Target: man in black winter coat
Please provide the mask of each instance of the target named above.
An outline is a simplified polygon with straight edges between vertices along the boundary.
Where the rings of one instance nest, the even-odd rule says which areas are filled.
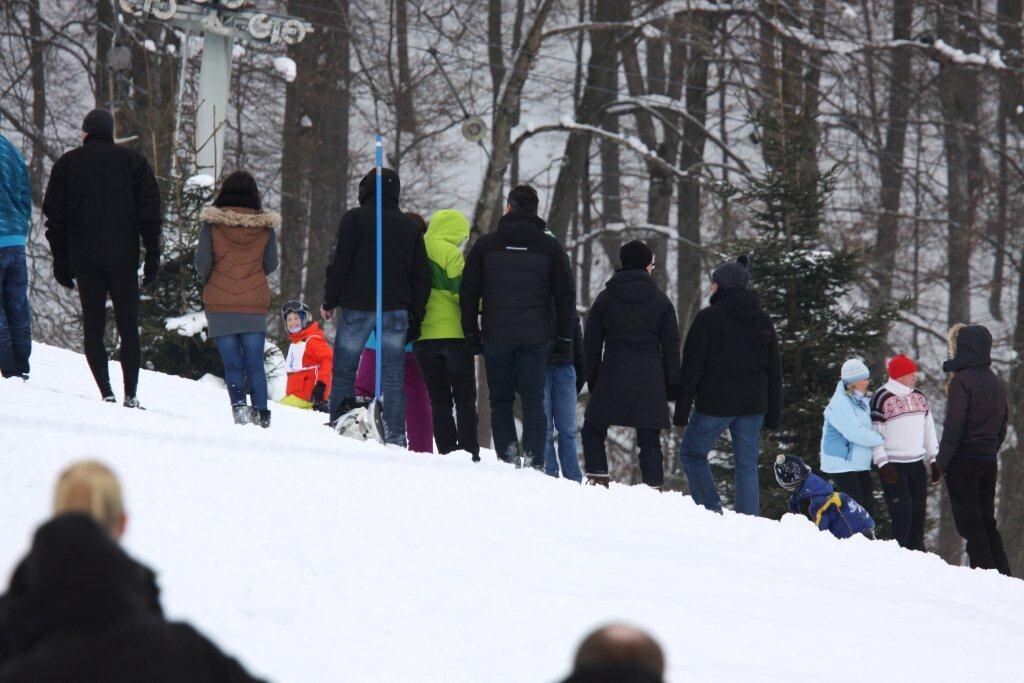
[[[431,279],[422,232],[399,208],[400,178],[391,168],[381,172],[382,194],[382,288],[383,334],[380,340],[385,440],[389,443],[406,447],[404,377],[405,345],[418,339],[431,287]],[[359,184],[359,206],[344,213],[338,228],[334,258],[327,268],[324,299],[320,310],[325,320],[330,320],[335,308],[340,308],[334,345],[334,357],[330,412],[332,422],[338,419],[352,401],[360,355],[376,324],[376,173],[373,169]]]
[[[956,325],[949,332],[949,359],[943,365],[943,370],[951,375],[947,387],[946,417],[936,462],[943,471],[957,530],[965,542],[971,568],[997,569],[1001,574],[1012,575],[995,516],[995,494],[998,471],[997,457],[1007,434],[1008,413],[1006,391],[991,367],[992,336],[988,329],[980,325]]]
[[[659,431],[670,427],[668,401],[675,399],[679,382],[679,336],[676,312],[668,297],[660,291],[650,274],[655,267],[653,254],[644,242],[635,239],[620,248],[621,269],[611,278],[595,300],[587,319],[584,337],[585,364],[591,396],[587,406],[583,428],[583,444],[586,474],[590,483],[608,485],[609,478],[605,442],[609,425],[635,427],[639,448],[639,461],[643,483],[656,488],[663,486],[663,458]]]
[[[758,294],[747,289],[749,276],[747,256],[742,256],[735,261],[723,264],[713,272],[711,305],[699,312],[688,331],[683,349],[680,389],[673,423],[686,427],[680,447],[680,456],[694,502],[712,510],[721,511],[722,506],[708,461],[708,455],[715,442],[726,429],[730,431],[735,460],[736,512],[757,516],[760,512],[758,475],[759,437],[762,428],[776,429],[780,426],[782,407],[782,372],[779,345],[772,319],[762,310]]]
[[[546,222],[537,215],[539,199],[533,187],[520,185],[509,193],[505,215],[501,217],[496,231],[480,236],[467,257],[460,290],[462,327],[469,346],[475,353],[483,353],[490,396],[492,430],[498,458],[506,462],[515,462],[520,455],[536,470],[544,467],[546,421],[544,407],[545,376],[551,345],[552,299],[554,303],[555,353],[561,356],[571,352],[575,307],[575,284],[566,252],[560,243],[546,231]],[[513,405],[517,391],[521,399],[523,411],[522,452],[519,447],[513,414]],[[478,319],[482,301],[482,336]]]
[[[160,263],[160,234],[162,221],[160,191],[151,167],[141,154],[114,143],[114,118],[106,109],[94,109],[83,121],[83,145],[62,155],[53,166],[44,197],[42,210],[46,218],[46,235],[53,258],[54,277],[63,287],[74,289],[76,279],[83,313],[84,349],[88,363],[104,401],[115,402],[109,379],[107,354],[104,344],[107,297],[112,301],[120,343],[120,358],[123,375],[126,407],[139,407],[136,393],[141,354],[138,324],[140,237],[145,251],[145,264],[142,285],[150,285],[156,280]]]
[[[221,652],[219,648],[187,624],[167,622],[163,617],[153,573],[132,559],[89,515],[70,513],[57,516],[37,530],[31,550],[14,572],[7,594],[0,598],[0,683],[60,683],[71,680],[81,683],[117,681],[123,683],[256,682],[237,661]]]

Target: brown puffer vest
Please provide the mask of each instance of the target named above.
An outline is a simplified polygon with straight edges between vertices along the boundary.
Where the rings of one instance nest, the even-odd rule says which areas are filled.
[[[203,291],[203,299],[206,310],[213,312],[230,313],[265,314],[270,305],[271,293],[263,265],[264,254],[272,229],[280,225],[280,215],[275,212],[262,212],[248,208],[207,206],[201,211],[200,220],[210,225],[212,239],[213,261],[212,271]]]

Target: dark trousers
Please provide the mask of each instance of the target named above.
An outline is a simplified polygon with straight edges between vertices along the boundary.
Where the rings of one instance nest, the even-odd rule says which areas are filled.
[[[106,303],[109,296],[114,308],[116,326],[120,339],[120,357],[126,398],[136,394],[141,356],[138,315],[139,311],[139,287],[137,271],[134,267],[112,266],[82,269],[76,275],[83,316],[85,356],[102,396],[112,396],[108,368],[108,356],[104,343],[104,335],[106,324]]]
[[[894,484],[882,483],[883,492],[891,520],[893,537],[901,547],[913,550],[925,551],[924,538],[928,472],[923,461],[907,463],[893,462],[900,479]]]
[[[546,417],[544,407],[544,396],[550,343],[546,341],[534,343],[502,343],[486,341],[483,349],[490,399],[492,431],[496,453],[500,459],[510,463],[520,453],[513,412],[515,396],[519,394],[522,403],[523,417],[522,453],[534,468],[543,468],[546,437]]]
[[[464,340],[426,340],[414,344],[414,353],[427,387],[431,406],[434,439],[440,454],[462,450],[478,457],[479,449],[477,430],[477,397],[474,355],[468,350]]]
[[[5,377],[28,374],[30,370],[29,359],[31,351],[31,311],[27,293],[28,285],[28,274],[24,246],[0,247],[0,373]]]
[[[247,393],[252,395],[252,408],[259,410],[266,410],[268,406],[268,391],[264,361],[265,333],[259,332],[246,333],[218,336],[214,339],[223,361],[225,373],[225,380],[232,406],[247,405]]]
[[[944,473],[957,531],[966,540],[966,548],[971,568],[996,569],[1005,576],[1011,574],[1007,557],[996,525],[995,512],[995,492],[998,468],[995,461],[978,460],[964,457],[954,457]]]
[[[873,519],[874,517],[874,507],[873,484],[870,470],[858,472],[832,473],[827,475],[831,480],[837,490],[848,495],[864,508]]]
[[[659,487],[663,485],[663,455],[660,438],[660,429],[636,429],[636,436],[639,449],[638,459],[643,483],[650,486]],[[582,440],[584,453],[585,469],[587,474],[608,474],[608,467],[605,443],[609,426],[595,424],[585,419],[582,431]]]

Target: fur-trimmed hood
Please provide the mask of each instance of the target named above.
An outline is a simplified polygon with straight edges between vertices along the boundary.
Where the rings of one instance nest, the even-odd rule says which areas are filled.
[[[279,213],[272,211],[257,211],[252,209],[237,207],[225,207],[205,206],[200,213],[200,221],[213,225],[221,225],[257,229],[272,229],[278,227],[281,223],[281,217]]]
[[[966,325],[961,323],[953,326],[948,335],[948,343],[949,359],[942,365],[945,372],[953,372],[972,367],[986,367],[991,365],[992,336],[988,329],[980,325]]]

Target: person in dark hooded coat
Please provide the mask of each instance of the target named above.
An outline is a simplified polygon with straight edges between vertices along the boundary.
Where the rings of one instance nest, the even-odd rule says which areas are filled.
[[[609,480],[605,442],[609,426],[628,426],[636,429],[642,480],[647,485],[660,488],[663,484],[663,461],[659,431],[670,427],[668,401],[675,399],[679,381],[679,338],[677,316],[671,301],[658,288],[650,273],[654,270],[653,253],[642,241],[634,240],[620,247],[621,269],[611,278],[596,299],[587,318],[584,339],[585,364],[591,396],[585,413],[583,444],[586,474],[590,483],[607,485]]]
[[[382,355],[381,385],[384,396],[383,403],[386,442],[406,447],[404,378],[405,345],[419,338],[431,286],[431,276],[421,229],[399,209],[400,177],[393,169],[383,169],[381,173],[382,197],[383,334],[380,343]],[[360,356],[376,322],[376,169],[362,179],[359,186],[359,206],[344,213],[338,228],[334,258],[327,269],[321,315],[329,321],[335,308],[341,308],[335,340],[330,418],[333,423],[354,404],[355,380]]]
[[[167,622],[163,616],[153,572],[129,557],[101,526],[87,514],[69,513],[56,516],[37,530],[30,552],[16,568],[7,593],[0,600],[0,683],[57,683],[73,680],[77,683],[107,683],[246,682],[255,681],[240,664],[187,624]]]
[[[708,461],[708,455],[715,442],[726,429],[730,431],[735,460],[736,512],[756,516],[760,514],[758,468],[760,430],[780,428],[782,408],[782,366],[778,340],[772,320],[762,308],[757,294],[747,289],[750,277],[747,256],[740,256],[737,260],[723,264],[713,271],[711,305],[700,311],[688,331],[683,349],[680,390],[674,418],[675,426],[686,426],[680,448],[680,456],[694,502],[709,509],[721,512],[721,502]]]
[[[995,494],[998,471],[997,457],[1007,434],[1008,408],[1005,388],[991,368],[992,336],[988,329],[980,325],[960,325],[953,326],[949,334],[949,359],[943,365],[943,370],[951,374],[947,386],[946,416],[936,462],[944,474],[957,531],[965,540],[971,568],[997,569],[1001,574],[1012,575],[995,518]]]

